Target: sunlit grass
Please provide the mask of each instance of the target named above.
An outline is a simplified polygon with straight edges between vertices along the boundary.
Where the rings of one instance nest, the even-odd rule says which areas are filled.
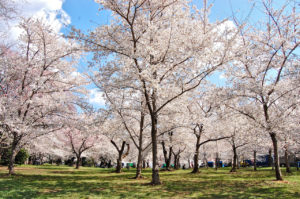
[[[258,172],[254,172],[249,168],[240,169],[237,173],[230,173],[227,168],[216,170],[212,169],[201,169],[201,172],[197,174],[190,174],[191,170],[181,170],[169,172],[165,171],[160,173],[163,184],[158,186],[153,186],[149,185],[151,178],[151,170],[148,169],[143,171],[144,178],[140,180],[131,179],[135,176],[135,169],[129,171],[125,170],[120,174],[113,173],[112,169],[86,168],[83,167],[77,170],[70,167],[60,166],[23,166],[15,168],[17,175],[10,177],[6,175],[7,171],[5,167],[0,167],[0,198],[10,199],[25,198],[110,198],[277,198],[291,199],[300,198],[300,171],[294,170],[293,174],[286,175],[283,170],[285,181],[281,182],[274,181],[274,172],[269,168],[260,168]]]

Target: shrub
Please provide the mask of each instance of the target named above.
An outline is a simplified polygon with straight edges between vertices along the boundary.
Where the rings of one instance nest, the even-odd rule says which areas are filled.
[[[27,159],[29,158],[29,154],[27,150],[25,149],[21,149],[17,154],[15,158],[15,163],[18,164],[24,164]]]

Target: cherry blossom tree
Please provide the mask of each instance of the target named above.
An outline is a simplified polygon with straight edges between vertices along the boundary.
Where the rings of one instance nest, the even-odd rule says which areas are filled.
[[[194,165],[192,173],[199,173],[199,163],[200,147],[205,144],[212,142],[229,138],[230,136],[223,131],[216,131],[216,123],[219,123],[219,120],[222,120],[222,117],[218,117],[218,114],[222,114],[219,110],[218,112],[220,102],[213,93],[217,92],[217,89],[212,86],[208,85],[201,90],[197,90],[191,93],[189,103],[187,107],[188,117],[187,127],[192,133],[196,141],[194,155],[193,159]]]
[[[78,48],[76,43],[64,39],[43,22],[36,19],[26,19],[19,25],[23,29],[23,33],[15,50],[7,51],[1,55],[0,69],[1,71],[0,94],[0,106],[2,110],[0,114],[0,131],[8,135],[10,141],[9,144],[12,154],[10,158],[9,171],[9,175],[14,173],[13,165],[15,156],[20,149],[38,136],[58,130],[62,128],[63,124],[61,120],[61,116],[68,113],[71,108],[70,102],[74,101],[77,97],[73,93],[78,91],[81,79],[74,76],[75,69],[71,66],[76,63],[78,55]]]
[[[122,88],[135,87],[140,88],[145,98],[145,102],[151,119],[152,159],[153,164],[152,177],[152,184],[156,185],[160,184],[158,162],[157,158],[158,148],[157,136],[158,132],[159,113],[170,104],[194,89],[200,86],[203,80],[216,69],[229,60],[232,55],[229,50],[237,29],[232,24],[224,21],[213,23],[208,22],[208,10],[205,5],[204,9],[192,11],[190,8],[189,1],[183,0],[150,0],[123,1],[115,0],[96,0],[102,8],[110,10],[112,14],[112,19],[109,25],[105,25],[97,28],[89,34],[85,35],[78,31],[70,37],[75,37],[85,42],[87,50],[94,52],[94,65],[101,66],[98,75],[100,79],[109,79],[109,83],[115,87]],[[126,81],[129,76],[132,80],[130,84]]]
[[[94,146],[96,143],[101,142],[101,136],[97,133],[98,129],[96,125],[95,119],[92,114],[82,113],[83,114],[78,114],[78,116],[74,118],[70,119],[68,126],[68,127],[63,129],[63,132],[66,138],[67,138],[67,142],[70,146],[72,153],[76,155],[76,169],[79,169],[81,162],[81,158],[82,154]]]
[[[128,156],[130,148],[130,139],[126,130],[122,123],[118,117],[115,117],[114,113],[112,112],[109,119],[104,123],[103,128],[104,130],[103,135],[104,135],[109,139],[111,144],[117,152],[117,158],[116,164],[117,162],[116,169],[116,173],[121,173],[122,167],[122,160],[127,156]]]
[[[151,141],[148,139],[150,134],[146,134],[148,130],[149,126],[149,118],[146,109],[145,104],[144,97],[139,90],[131,89],[131,91],[127,92],[121,89],[122,90],[104,88],[102,87],[106,97],[107,102],[107,106],[114,112],[116,117],[118,117],[124,128],[127,132],[130,139],[138,151],[137,160],[136,174],[135,179],[142,178],[142,167],[143,155],[144,151],[148,149],[151,145]],[[101,82],[95,82],[94,78],[93,80],[100,89],[101,87]],[[121,153],[121,148],[120,150],[117,146],[117,150]]]
[[[172,158],[173,151],[173,147],[171,144],[168,149],[165,142],[165,140],[162,140],[161,143],[164,157],[166,166],[166,170],[170,171],[171,162]],[[168,136],[169,140],[171,143],[172,145],[172,141],[173,131],[169,131],[171,132],[168,132]]]
[[[299,103],[299,98],[295,97],[299,94],[299,85],[298,81],[299,75],[297,67],[299,66],[299,55],[297,52],[299,45],[299,15],[293,6],[292,2],[287,1],[285,5],[278,9],[274,9],[271,3],[266,1],[262,1],[267,20],[261,21],[258,27],[249,27],[248,31],[241,31],[240,51],[237,54],[236,60],[228,68],[228,78],[231,83],[233,91],[230,96],[240,98],[238,103],[246,105],[238,108],[230,107],[247,117],[254,122],[256,126],[260,126],[263,132],[268,134],[272,140],[273,146],[276,176],[276,180],[283,180],[279,165],[278,142],[278,127],[284,123],[286,117],[293,112]]]
[[[0,46],[4,47],[5,46],[7,45],[7,41],[6,39],[8,35],[7,34],[8,31],[10,27],[9,26],[9,22],[16,18],[18,13],[17,4],[15,1],[11,0],[0,0],[0,26],[1,28],[0,33],[0,37],[2,41],[0,41]],[[0,56],[3,52],[0,51]]]

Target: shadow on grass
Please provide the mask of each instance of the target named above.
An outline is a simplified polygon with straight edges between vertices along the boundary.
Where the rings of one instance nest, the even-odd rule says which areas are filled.
[[[209,199],[216,198],[284,198],[300,198],[300,192],[296,187],[300,184],[282,184],[273,182],[272,179],[274,175],[272,171],[267,170],[263,170],[255,172],[245,169],[233,174],[226,169],[216,171],[211,169],[203,170],[197,174],[191,174],[189,170],[182,170],[170,172],[162,172],[161,177],[163,184],[158,186],[150,186],[149,183],[151,179],[151,169],[143,171],[143,175],[147,178],[137,180],[131,179],[135,174],[135,169],[125,170],[121,174],[111,173],[113,169],[88,168],[84,168],[77,170],[67,167],[60,167],[56,168],[52,166],[40,167],[32,167],[31,172],[20,170],[16,176],[9,177],[4,174],[0,174],[0,198],[7,199],[30,198],[85,198],[89,197],[100,198],[194,198],[205,198]],[[291,187],[294,192],[290,192]]]

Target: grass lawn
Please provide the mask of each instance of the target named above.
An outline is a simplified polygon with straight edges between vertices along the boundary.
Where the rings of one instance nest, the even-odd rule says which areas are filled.
[[[293,170],[293,174],[286,175],[283,171],[285,181],[281,182],[274,181],[274,175],[270,168],[260,168],[258,172],[254,172],[249,168],[240,169],[237,173],[229,173],[229,168],[224,168],[217,171],[213,169],[201,169],[201,172],[197,174],[190,174],[191,170],[181,170],[169,172],[164,171],[160,173],[163,184],[158,186],[152,186],[148,184],[151,180],[151,170],[148,169],[143,171],[145,178],[141,180],[130,179],[135,176],[135,170],[125,171],[120,174],[112,173],[112,169],[90,168],[86,168],[82,167],[78,170],[70,167],[60,166],[17,166],[16,171],[17,175],[11,177],[7,176],[7,172],[6,167],[0,167],[0,198],[8,199],[29,198],[70,198],[74,199],[79,198],[177,198],[253,198],[274,198],[293,199],[300,198],[300,171]]]

